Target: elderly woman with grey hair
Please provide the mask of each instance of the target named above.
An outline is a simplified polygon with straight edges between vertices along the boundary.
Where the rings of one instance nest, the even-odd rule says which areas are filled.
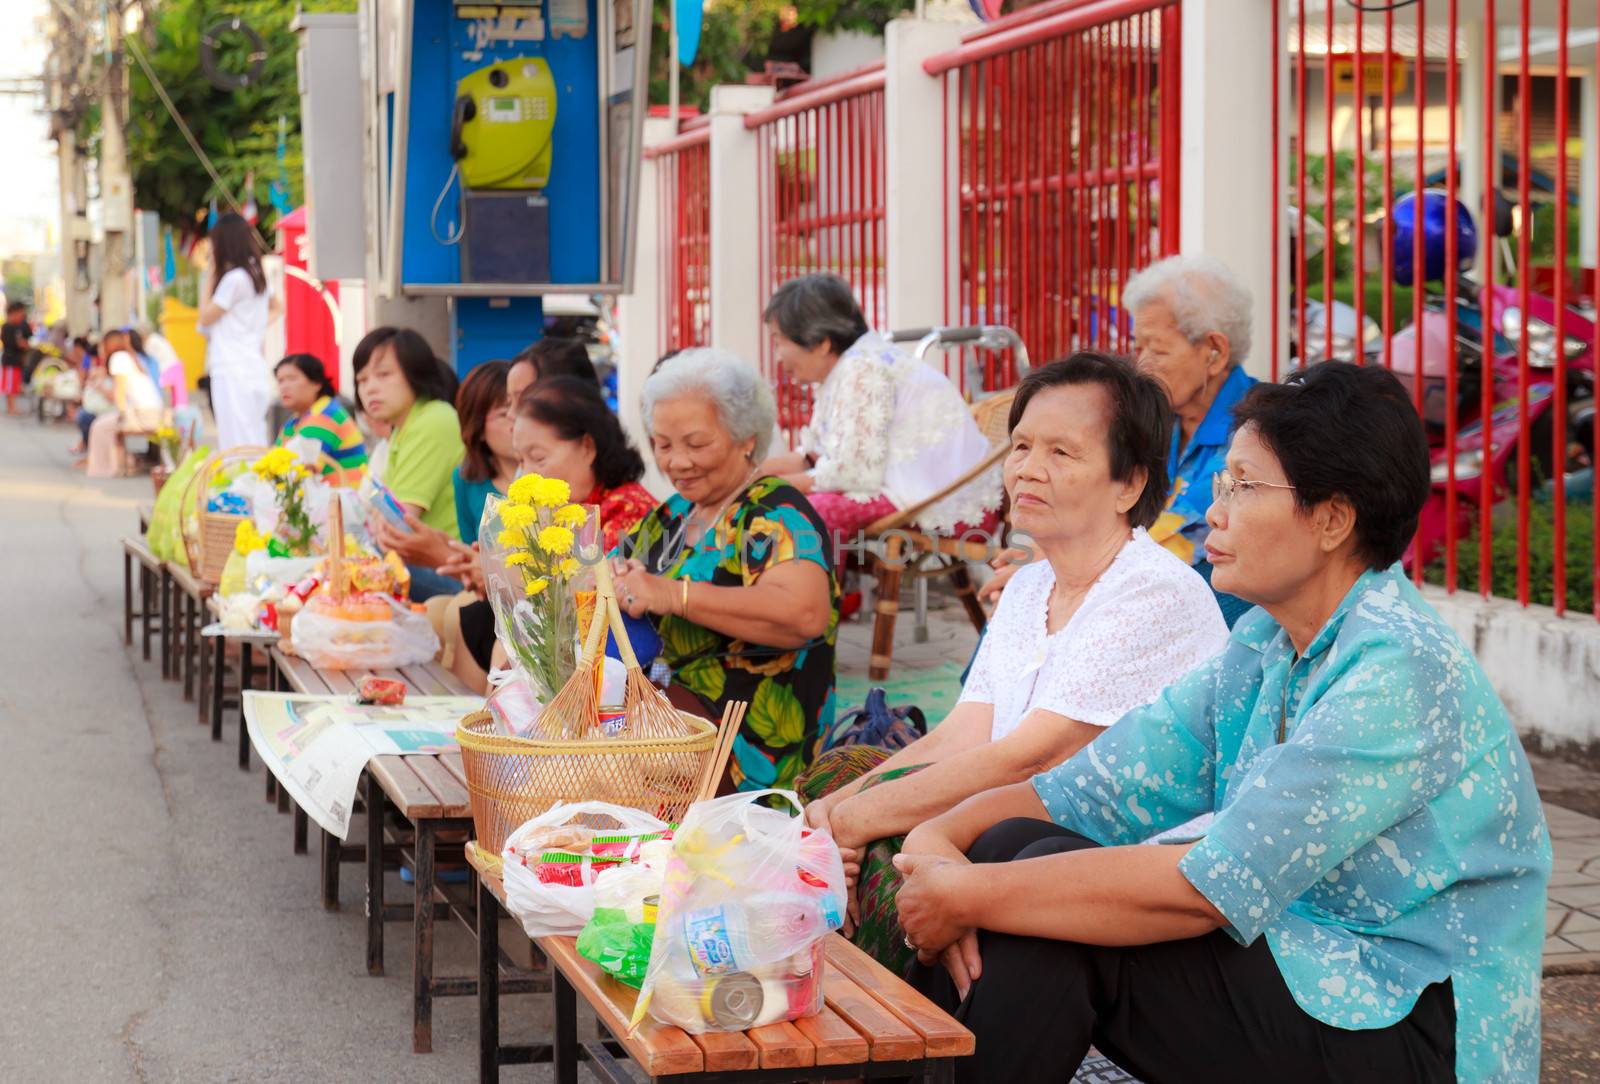
[[[796,381],[817,385],[812,417],[795,451],[774,457],[765,466],[805,492],[831,531],[847,535],[896,510],[918,504],[951,486],[985,459],[990,450],[957,388],[939,371],[917,360],[869,329],[848,284],[836,275],[821,273],[797,277],[777,288],[763,314],[774,339],[776,359]],[[916,518],[923,529],[954,533],[959,525],[979,526],[1001,497],[998,467],[924,509]]]
[[[734,745],[727,784],[742,791],[787,786],[816,757],[822,736],[833,723],[835,643],[839,595],[827,530],[801,491],[762,469],[775,421],[774,395],[754,367],[724,350],[690,349],[669,358],[648,378],[643,389],[643,418],[657,465],[677,492],[651,512],[623,542],[616,583],[620,604],[632,617],[651,616],[662,638],[662,658],[673,673],[668,694],[680,708],[716,719],[730,700],[746,701],[750,706]]]

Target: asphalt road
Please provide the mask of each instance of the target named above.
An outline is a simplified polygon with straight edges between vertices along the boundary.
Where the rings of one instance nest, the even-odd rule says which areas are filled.
[[[435,1002],[433,1054],[411,1054],[410,924],[389,926],[385,977],[365,974],[362,884],[357,867],[345,866],[339,914],[320,909],[316,855],[292,855],[290,821],[264,802],[261,769],[240,773],[231,741],[215,746],[177,687],[121,642],[121,535],[137,531],[136,503],[152,499],[148,479],[92,481],[69,469],[71,429],[0,417],[0,741],[0,987],[0,1081],[444,1081],[476,1078],[476,1003],[468,997]],[[436,974],[471,974],[472,942],[461,928],[439,928]],[[542,1026],[536,997],[502,1001],[507,1039],[530,1039]],[[548,1073],[522,1066],[504,1072],[506,1081],[548,1080]],[[410,888],[391,878],[389,899],[408,899]]]

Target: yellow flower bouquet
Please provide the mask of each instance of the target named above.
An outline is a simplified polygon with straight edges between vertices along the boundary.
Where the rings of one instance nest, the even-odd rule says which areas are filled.
[[[247,544],[263,542],[271,555],[277,557],[304,557],[312,554],[317,540],[317,529],[307,504],[307,486],[312,473],[289,447],[275,447],[266,452],[251,464],[249,469],[262,481],[272,486],[279,513],[277,525],[269,537],[236,537],[236,548],[248,554]]]
[[[564,481],[526,474],[511,485],[505,498],[489,497],[481,524],[480,545],[486,588],[496,619],[497,635],[517,673],[527,681],[529,691],[539,704],[547,703],[575,669],[581,628],[577,592],[592,580],[594,563],[603,558],[596,508],[570,502],[570,487]]]

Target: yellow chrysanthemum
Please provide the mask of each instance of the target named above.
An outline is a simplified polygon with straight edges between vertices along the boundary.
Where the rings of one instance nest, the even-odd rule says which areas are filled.
[[[578,561],[574,558],[569,557],[563,560],[559,565],[557,570],[562,577],[571,579],[579,570],[580,566]]]
[[[537,520],[537,511],[531,505],[507,503],[501,506],[499,514],[502,525],[506,528],[523,529],[533,525]]]
[[[296,462],[294,453],[287,448],[279,447],[268,451],[255,461],[252,468],[259,477],[269,480],[283,477],[291,471]]]
[[[538,534],[538,545],[547,552],[558,556],[567,554],[571,549],[575,540],[574,532],[568,528],[556,525],[551,525],[541,529]]]
[[[256,530],[251,520],[246,519],[241,521],[236,529],[234,544],[236,549],[241,553],[246,555],[265,548],[268,543],[268,539]]]
[[[513,481],[507,490],[507,501],[513,504],[528,505],[533,504],[538,490],[538,484],[543,481],[542,477],[536,474],[522,475]]]
[[[536,478],[533,503],[541,507],[555,508],[567,503],[571,497],[570,485],[563,480],[532,476]]]
[[[558,525],[574,529],[582,526],[587,522],[588,512],[582,505],[574,504],[568,504],[557,511],[554,517],[554,522]]]
[[[547,578],[541,577],[530,581],[525,586],[525,595],[529,597],[534,597],[540,594],[548,588],[550,582]]]
[[[526,546],[525,534],[519,530],[507,529],[499,532],[497,536],[497,545],[507,549],[517,549]]]
[[[530,564],[533,559],[532,554],[526,551],[519,551],[509,554],[505,559],[505,563],[509,566],[521,566]]]

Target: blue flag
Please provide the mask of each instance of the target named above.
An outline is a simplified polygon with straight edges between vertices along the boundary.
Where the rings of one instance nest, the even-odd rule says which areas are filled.
[[[697,54],[701,36],[703,16],[703,0],[675,0],[677,29],[679,46],[679,63],[685,67],[692,64]]]
[[[176,261],[171,232],[166,230],[164,236],[163,282],[173,282],[177,277]]]

